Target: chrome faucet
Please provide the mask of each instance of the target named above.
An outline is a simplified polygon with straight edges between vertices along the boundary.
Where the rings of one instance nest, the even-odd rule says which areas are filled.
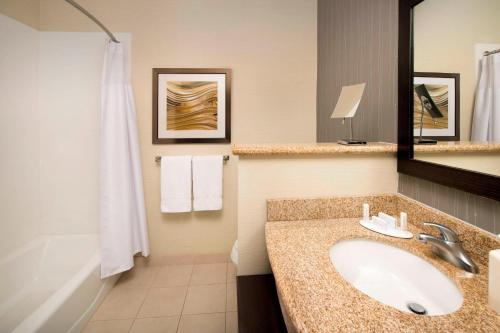
[[[419,233],[416,237],[417,240],[423,243],[431,243],[433,253],[454,265],[458,267],[474,274],[478,273],[478,268],[468,255],[466,253],[462,246],[457,234],[449,228],[440,224],[429,222],[423,222],[423,225],[437,228],[440,232],[440,237],[436,237],[431,235]]]

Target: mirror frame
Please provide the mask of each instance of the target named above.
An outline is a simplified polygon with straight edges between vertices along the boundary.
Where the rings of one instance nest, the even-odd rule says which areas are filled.
[[[431,181],[436,183],[500,201],[500,177],[484,173],[422,161],[414,160],[413,137],[413,105],[412,100],[413,86],[413,10],[416,5],[426,0],[399,0],[399,17],[398,22],[399,26],[398,49],[398,131],[397,172]]]

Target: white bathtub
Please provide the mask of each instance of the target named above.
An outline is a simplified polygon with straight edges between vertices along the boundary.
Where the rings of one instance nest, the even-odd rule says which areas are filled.
[[[77,333],[81,330],[106,294],[112,287],[118,276],[104,280],[100,280],[100,260],[98,235],[94,234],[79,235],[44,236],[38,239],[12,254],[0,260],[0,332],[26,333],[30,332],[48,332],[52,333],[65,332]]]

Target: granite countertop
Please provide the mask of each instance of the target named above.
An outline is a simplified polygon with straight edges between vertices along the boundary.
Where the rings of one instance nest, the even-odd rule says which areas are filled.
[[[266,155],[323,155],[346,154],[362,154],[385,153],[395,154],[397,150],[397,145],[392,143],[376,142],[370,142],[366,145],[352,146],[341,145],[336,143],[301,143],[279,144],[235,144],[232,148],[232,153],[235,155],[247,156]]]
[[[414,239],[400,239],[382,235],[368,230],[359,225],[359,218],[336,218],[330,219],[284,221],[267,222],[265,227],[267,248],[279,295],[286,311],[298,332],[367,331],[386,332],[500,332],[500,317],[487,304],[487,250],[497,247],[499,243],[494,236],[485,235],[484,243],[476,247],[485,248],[472,255],[481,272],[476,275],[469,274],[434,256],[429,245],[422,244]],[[453,280],[461,291],[464,299],[461,308],[455,312],[442,316],[420,316],[403,312],[379,302],[351,286],[335,269],[329,259],[329,249],[335,243],[342,240],[359,238],[375,240],[404,249],[427,260]],[[428,230],[421,229],[416,225],[409,223],[409,230],[415,233]],[[462,238],[464,243],[476,238],[477,234],[468,239]],[[441,213],[431,212],[439,219]],[[284,203],[273,202],[282,208]],[[406,200],[404,205],[413,204]]]
[[[500,143],[476,142],[462,141],[458,141],[454,142],[453,141],[449,142],[439,142],[435,145],[414,145],[414,151],[418,153],[430,153],[453,152],[457,153],[466,152],[500,152]]]
[[[272,155],[326,155],[349,154],[374,154],[378,153],[395,154],[397,151],[397,144],[381,142],[370,142],[366,145],[352,146],[341,145],[337,143],[299,143],[277,144],[236,144],[232,146],[232,152],[234,155],[247,156]],[[458,153],[465,152],[500,152],[500,143],[480,143],[461,141],[459,142],[439,142],[435,145],[415,145],[413,150],[417,153],[431,153],[454,152]]]

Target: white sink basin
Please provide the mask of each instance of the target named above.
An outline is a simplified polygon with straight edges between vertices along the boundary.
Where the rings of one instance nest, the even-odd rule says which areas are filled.
[[[433,266],[423,259],[401,249],[375,241],[358,239],[337,242],[330,249],[330,260],[338,272],[357,289],[382,303],[396,308],[402,311],[412,313],[408,307],[408,303],[417,303],[412,307],[419,309],[418,304],[426,310],[426,314],[432,316],[448,314],[459,309],[463,301],[462,295],[455,283]]]

